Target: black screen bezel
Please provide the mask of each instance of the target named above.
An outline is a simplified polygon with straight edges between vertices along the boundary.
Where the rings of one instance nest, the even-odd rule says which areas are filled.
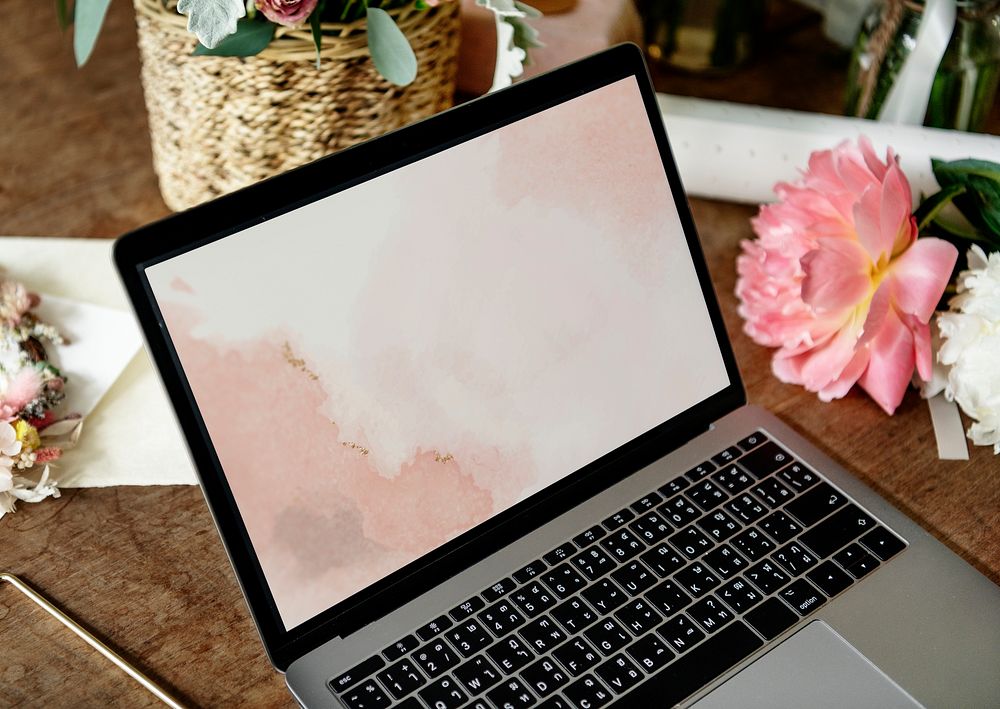
[[[282,671],[290,662],[333,636],[347,634],[402,604],[660,457],[708,427],[711,422],[746,403],[745,394],[683,189],[672,157],[641,51],[635,45],[624,44],[538,77],[462,105],[382,137],[332,155],[266,181],[130,232],[116,242],[112,256],[188,445],[208,503],[270,659]],[[244,525],[144,274],[149,266],[290,211],[629,76],[637,80],[724,361],[730,385],[686,411],[638,437],[299,626],[287,631],[282,623]]]

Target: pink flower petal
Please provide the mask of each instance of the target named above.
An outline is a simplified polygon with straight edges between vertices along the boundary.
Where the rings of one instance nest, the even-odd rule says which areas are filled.
[[[872,286],[870,274],[871,263],[864,248],[856,241],[844,239],[823,238],[818,240],[818,248],[803,255],[801,262],[805,274],[801,291],[802,299],[818,312],[831,312],[855,306],[867,296]]]
[[[852,359],[843,370],[838,378],[834,380],[820,390],[817,395],[821,400],[827,402],[843,397],[857,381],[868,365],[870,353],[867,347],[858,347]]]
[[[888,254],[893,242],[884,243],[882,238],[881,221],[881,190],[876,186],[868,188],[860,197],[853,210],[854,222],[858,240],[867,252],[872,262],[877,264],[882,257]]]
[[[863,158],[868,168],[875,176],[879,181],[883,180],[888,167],[886,163],[883,163],[878,157],[868,137],[864,135],[860,135],[858,142]],[[895,162],[891,157],[889,162]]]
[[[927,323],[950,280],[953,269],[958,257],[957,249],[952,244],[933,237],[924,237],[919,239],[899,257],[893,260],[883,283],[892,287],[892,299],[903,312],[913,315],[922,323]]]
[[[887,414],[892,415],[900,403],[912,377],[915,361],[913,335],[891,307],[885,318],[881,329],[868,346],[870,354],[868,366],[858,382]]]
[[[882,185],[880,212],[880,222],[882,245],[887,253],[894,255],[907,248],[916,236],[915,224],[910,217],[912,206],[912,197],[908,181],[899,166],[894,162],[889,167]]]

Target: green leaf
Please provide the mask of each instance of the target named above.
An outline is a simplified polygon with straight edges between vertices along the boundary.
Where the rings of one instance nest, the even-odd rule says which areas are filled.
[[[110,0],[76,0],[74,11],[74,54],[78,68],[84,66],[91,54],[104,21]]]
[[[514,4],[515,8],[521,11],[525,17],[535,19],[543,16],[543,13],[537,9],[525,3],[515,0]]]
[[[68,4],[68,0],[56,0],[57,19],[61,30],[65,31],[72,24],[71,13],[72,11]]]
[[[939,229],[948,240],[960,246],[965,242],[975,242],[989,245],[992,242],[987,238],[972,230],[953,221],[947,221],[939,217],[933,220],[930,230]]]
[[[198,37],[200,43],[207,48],[214,49],[227,37],[235,33],[237,29],[237,21],[246,16],[246,7],[243,0],[180,0],[177,4],[177,12],[188,16],[187,29]]]
[[[242,19],[237,22],[236,31],[218,43],[215,47],[210,49],[199,43],[192,54],[197,55],[235,57],[244,57],[259,54],[271,41],[275,31],[275,25],[266,19],[252,20]]]
[[[322,14],[327,0],[319,0],[316,6],[313,10],[309,18],[312,36],[316,51],[316,68],[319,69],[321,61],[322,37],[321,25],[322,19]]]
[[[383,77],[393,84],[404,86],[412,82],[416,76],[417,68],[417,61],[409,42],[388,13],[378,8],[368,7],[367,12],[367,34],[369,50],[376,68]]]
[[[917,222],[918,230],[922,230],[933,221],[940,211],[952,201],[954,197],[965,192],[966,186],[959,184],[953,184],[924,199],[923,199],[914,214]]]
[[[932,167],[934,174],[942,188],[960,185],[966,187],[965,192],[954,197],[954,204],[971,223],[981,230],[1000,240],[1000,164],[984,160],[968,159],[946,162],[932,158]]]
[[[942,187],[957,181],[962,182],[969,175],[976,175],[1000,182],[1000,164],[985,160],[971,159],[965,159],[946,162],[938,159],[932,159],[932,170]]]

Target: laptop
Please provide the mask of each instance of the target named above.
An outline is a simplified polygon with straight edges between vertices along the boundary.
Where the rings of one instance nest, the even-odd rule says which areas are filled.
[[[296,700],[304,707],[449,707],[756,706],[986,707],[1000,705],[1000,590],[773,415],[748,405],[640,50],[622,45],[128,234],[115,243],[114,259],[186,439],[206,497],[266,650]]]

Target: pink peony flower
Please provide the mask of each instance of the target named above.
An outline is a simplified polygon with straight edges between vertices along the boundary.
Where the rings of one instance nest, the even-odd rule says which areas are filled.
[[[256,0],[255,5],[268,19],[275,23],[290,27],[297,26],[307,19],[317,4],[318,0]]]
[[[800,384],[826,401],[841,397],[857,382],[890,416],[901,401],[915,367],[923,380],[931,376],[930,318],[950,278],[958,254],[954,246],[937,238],[917,238],[917,225],[911,214],[910,186],[890,148],[884,164],[864,136],[855,145],[846,141],[832,150],[814,152],[801,179],[794,184],[778,183],[774,188],[781,201],[763,206],[752,224],[759,239],[742,241],[743,253],[737,258],[739,311],[745,322],[744,331],[759,344],[779,348],[772,359],[772,371],[781,381]]]

